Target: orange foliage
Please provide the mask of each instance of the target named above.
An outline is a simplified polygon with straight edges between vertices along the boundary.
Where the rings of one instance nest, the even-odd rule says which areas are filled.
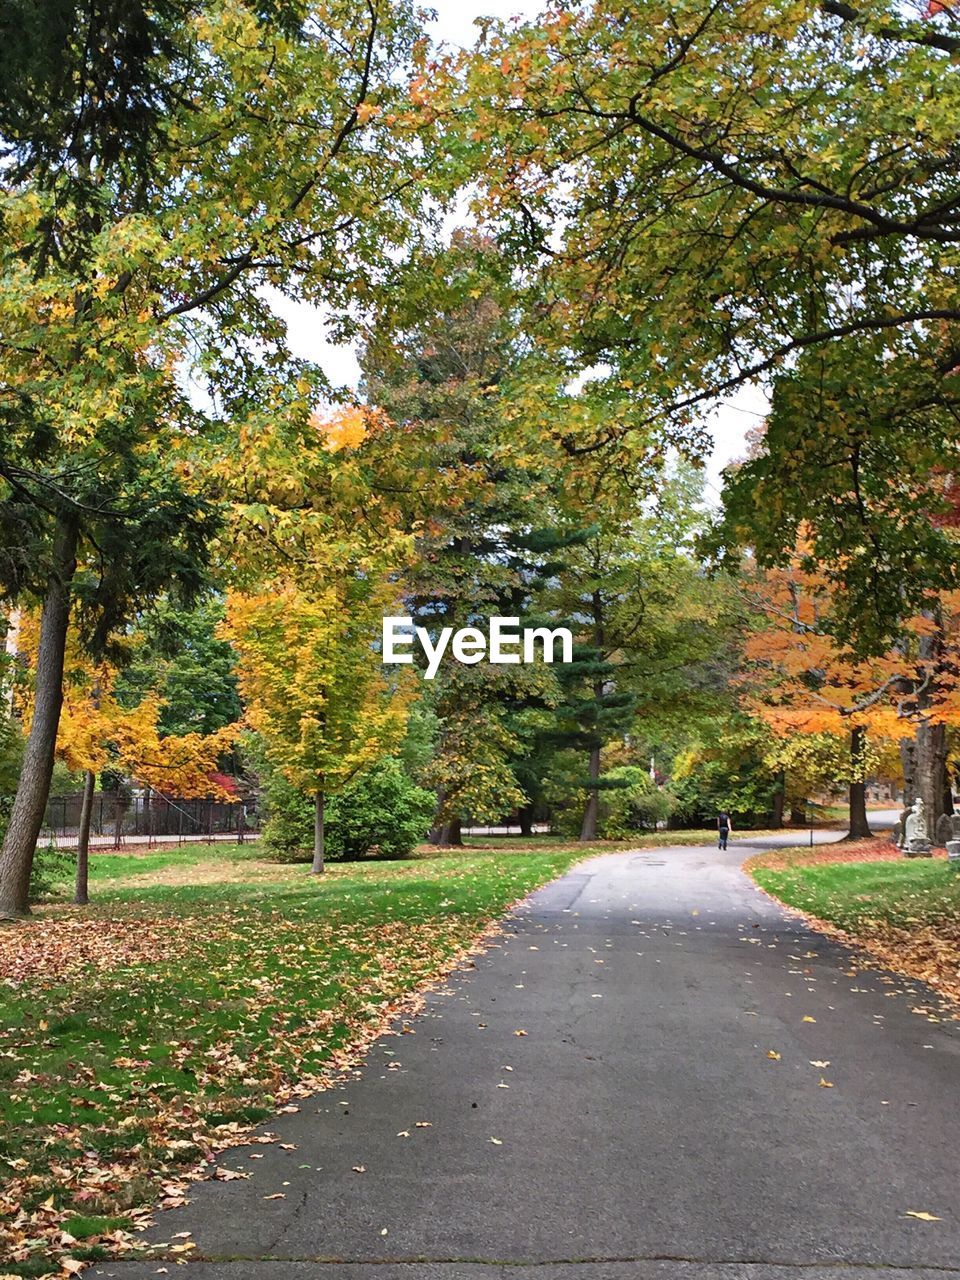
[[[163,702],[158,696],[148,695],[135,708],[123,707],[113,694],[118,669],[106,662],[94,664],[82,651],[72,630],[68,635],[61,714],[55,752],[71,771],[101,771],[108,766],[128,773],[158,791],[186,798],[234,799],[213,778],[220,756],[232,748],[239,732],[239,724],[230,725],[212,734],[161,735],[158,724]],[[40,623],[36,612],[25,612],[18,640],[18,657],[29,675],[35,663]],[[25,729],[29,729],[34,703],[32,682],[28,679],[17,688],[17,704]]]

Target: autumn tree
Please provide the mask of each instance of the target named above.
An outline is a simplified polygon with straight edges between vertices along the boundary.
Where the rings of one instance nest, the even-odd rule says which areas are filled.
[[[30,867],[45,804],[55,748],[68,618],[78,606],[84,644],[95,658],[134,606],[165,591],[189,596],[199,588],[218,514],[207,453],[278,415],[306,421],[322,377],[290,354],[284,327],[268,302],[270,290],[321,303],[345,317],[393,271],[430,179],[417,109],[407,93],[420,19],[406,3],[311,3],[299,10],[242,3],[146,5],[103,0],[73,9],[47,0],[25,10],[4,53],[6,72],[0,131],[4,164],[0,287],[0,531],[0,590],[43,603],[36,705],[18,790],[0,858],[0,916],[25,912]]]
[[[602,0],[571,8],[559,4],[533,20],[485,23],[475,51],[438,66],[432,86],[438,114],[453,100],[459,111],[451,123],[462,143],[485,155],[489,214],[504,239],[527,256],[532,305],[540,298],[544,337],[576,358],[609,361],[612,377],[633,379],[653,411],[682,410],[785,366],[796,353],[826,347],[851,335],[883,333],[889,350],[915,353],[929,372],[948,370],[960,333],[960,297],[956,284],[958,94],[952,63],[960,48],[951,6],[939,5],[924,17],[887,0],[867,6],[821,3],[717,6],[701,0],[667,16],[626,13]]]
[[[790,556],[798,520],[809,519],[818,555],[848,598],[836,607],[849,643],[881,652],[929,591],[956,584],[956,548],[926,516],[938,504],[931,466],[955,473],[960,459],[957,423],[960,353],[958,106],[956,7],[942,4],[909,11],[893,0],[861,5],[831,1],[720,6],[701,0],[667,14],[594,1],[574,7],[557,4],[535,19],[485,23],[474,51],[439,63],[428,89],[440,122],[484,167],[481,203],[490,229],[519,259],[527,331],[575,377],[589,372],[626,403],[587,446],[621,451],[632,434],[656,426],[694,451],[704,450],[701,412],[742,385],[762,385],[775,399],[766,457],[731,486],[720,545]],[[586,443],[569,435],[572,451]]]
[[[158,792],[187,798],[200,797],[228,798],[214,778],[221,757],[231,750],[240,729],[237,721],[221,726],[213,733],[166,734],[162,725],[164,698],[154,689],[133,703],[118,693],[119,667],[107,660],[93,661],[83,648],[78,627],[70,625],[65,650],[63,698],[54,755],[72,772],[82,772],[84,780],[77,841],[75,902],[82,905],[88,901],[88,855],[96,777],[105,770],[129,774]],[[15,701],[20,721],[28,733],[36,711],[36,684],[40,631],[39,611],[29,611],[22,617],[17,638]],[[126,653],[130,638],[116,644],[121,653]]]
[[[785,570],[768,570],[746,586],[748,600],[760,623],[747,635],[743,648],[745,672],[740,679],[747,708],[772,728],[776,737],[788,743],[798,735],[810,735],[814,740],[833,735],[847,741],[846,760],[832,780],[849,784],[850,838],[863,838],[871,834],[866,812],[865,783],[872,767],[871,739],[895,741],[903,732],[898,710],[902,711],[904,682],[911,673],[910,659],[903,644],[878,657],[862,658],[839,640],[832,628],[832,593],[824,575],[804,566],[799,557]]]
[[[374,571],[352,572],[331,568],[324,584],[316,583],[309,593],[290,581],[277,581],[258,593],[229,593],[223,632],[237,651],[239,680],[249,723],[262,737],[267,757],[294,785],[315,798],[313,874],[324,871],[324,811],[326,798],[342,789],[356,774],[398,746],[405,726],[407,697],[385,678],[377,649],[383,616],[394,608],[394,588]]]

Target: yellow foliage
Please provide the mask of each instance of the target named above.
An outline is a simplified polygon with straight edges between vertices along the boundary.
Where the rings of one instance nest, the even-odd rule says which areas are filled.
[[[109,766],[129,774],[158,791],[186,798],[234,798],[210,778],[217,769],[218,758],[232,748],[241,727],[236,723],[211,734],[161,735],[158,724],[163,702],[156,695],[148,695],[134,708],[123,707],[113,693],[118,670],[109,663],[94,664],[81,650],[73,629],[68,633],[61,714],[55,752],[71,771],[100,771]],[[17,688],[17,706],[28,731],[35,703],[30,675],[35,664],[39,633],[39,617],[36,611],[25,611],[18,640],[19,657],[26,665],[28,679]]]

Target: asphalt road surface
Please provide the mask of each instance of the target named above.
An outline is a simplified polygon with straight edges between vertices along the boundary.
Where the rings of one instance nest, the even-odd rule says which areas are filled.
[[[219,1163],[250,1178],[196,1185],[190,1205],[158,1216],[157,1241],[190,1231],[198,1261],[108,1263],[91,1275],[146,1280],[163,1267],[187,1280],[682,1280],[942,1280],[960,1272],[960,1023],[935,1019],[933,997],[918,984],[851,967],[850,956],[767,899],[738,868],[746,850],[742,842],[724,854],[706,847],[601,855],[531,896],[506,922],[502,939],[429,998],[411,1033],[385,1037],[372,1048],[363,1073],[269,1124],[281,1143],[232,1150]]]

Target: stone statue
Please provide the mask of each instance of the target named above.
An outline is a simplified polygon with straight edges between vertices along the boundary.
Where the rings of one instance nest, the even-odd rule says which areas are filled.
[[[903,833],[903,848],[907,856],[930,856],[932,847],[927,830],[925,808],[922,797],[917,797],[913,806],[905,815]]]
[[[919,839],[928,839],[926,824],[925,809],[922,797],[918,797],[906,820],[905,827],[905,837],[908,842]]]

